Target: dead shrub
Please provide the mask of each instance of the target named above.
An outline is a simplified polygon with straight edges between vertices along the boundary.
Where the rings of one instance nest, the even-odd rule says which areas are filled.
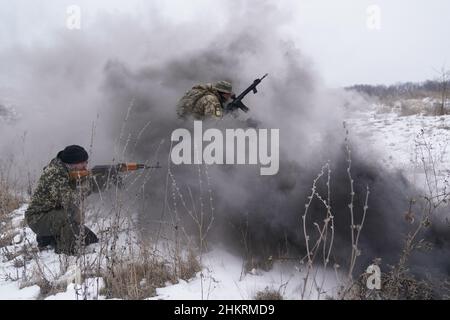
[[[254,299],[257,300],[267,300],[265,301],[272,300],[284,300],[283,297],[279,291],[280,290],[270,289],[267,287],[262,291],[257,292]]]
[[[376,106],[376,114],[385,114],[392,113],[394,109],[394,107],[389,104],[381,104]]]
[[[11,231],[7,232],[3,234],[0,234],[0,248],[3,248],[9,246],[13,244],[13,240],[17,233],[15,233]]]
[[[180,257],[177,257],[177,264],[176,262],[177,268],[177,272],[175,272],[175,276],[181,279],[186,281],[193,278],[196,274],[202,270],[200,263],[197,258],[193,250],[189,250],[186,258],[184,259]]]
[[[36,285],[40,287],[40,291],[38,299],[42,300],[48,297],[56,294],[59,293],[65,292],[67,289],[67,284],[65,283],[50,282],[50,281],[44,278],[40,278]]]
[[[426,300],[439,299],[433,289],[435,286],[425,279],[419,280],[407,271],[406,270],[400,274],[394,271],[387,273],[383,273],[381,279],[381,289],[379,290],[367,288],[367,281],[368,275],[366,274],[361,275],[359,279],[353,283],[352,287],[342,298],[346,300]]]
[[[0,223],[8,220],[8,214],[15,210],[19,208],[21,201],[20,197],[14,194],[14,193],[8,185],[7,181],[0,179]]]
[[[141,300],[150,297],[155,296],[156,292],[156,288],[165,286],[167,282],[175,282],[175,280],[167,265],[163,262],[152,259],[146,263],[144,262],[133,262],[126,264],[122,264],[115,266],[104,275],[105,286],[100,293],[108,298],[115,298],[131,300]]]
[[[272,256],[266,257],[255,257],[251,256],[250,258],[246,259],[244,265],[244,269],[245,273],[252,273],[254,269],[257,270],[261,270],[267,272],[273,269],[274,261]]]
[[[408,116],[420,114],[425,112],[425,110],[424,106],[417,102],[407,101],[402,101],[400,107],[400,116]]]
[[[25,259],[21,258],[15,258],[13,261],[13,266],[16,268],[21,268],[25,266]]]

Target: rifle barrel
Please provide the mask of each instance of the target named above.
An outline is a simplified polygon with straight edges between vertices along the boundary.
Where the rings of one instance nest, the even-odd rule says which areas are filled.
[[[233,100],[229,105],[227,109],[232,111],[236,109],[240,109],[245,112],[249,112],[249,108],[245,106],[242,102],[243,99],[251,92],[257,93],[257,86],[270,74],[266,73],[261,79],[257,79],[245,90],[238,96],[233,98]]]
[[[158,169],[162,167],[160,166],[159,162],[155,165],[157,166],[151,166],[143,164],[135,163],[128,163],[122,164],[122,171],[133,171],[145,169]]]

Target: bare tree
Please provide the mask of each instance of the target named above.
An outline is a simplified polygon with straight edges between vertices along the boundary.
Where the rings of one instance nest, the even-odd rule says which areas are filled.
[[[450,70],[446,70],[446,69],[444,65],[440,70],[436,70],[436,71],[439,75],[438,79],[437,80],[439,83],[439,90],[441,97],[441,103],[440,101],[437,111],[436,109],[436,114],[437,116],[441,116],[445,114],[445,108],[447,101],[448,92],[450,84],[449,85],[450,74]]]

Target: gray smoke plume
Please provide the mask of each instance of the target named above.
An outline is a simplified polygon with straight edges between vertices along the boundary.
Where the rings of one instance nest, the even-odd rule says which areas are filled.
[[[112,61],[106,65],[104,87],[108,106],[114,110],[111,130],[117,131],[126,116],[128,104],[133,100],[133,112],[128,116],[130,135],[135,137],[148,121],[153,122],[137,144],[136,155],[145,160],[150,159],[162,140],[166,145],[159,150],[163,163],[169,152],[170,134],[175,128],[192,125],[175,120],[175,104],[184,92],[195,84],[216,81],[222,79],[231,80],[236,88],[243,89],[256,77],[268,72],[271,77],[262,83],[259,95],[249,97],[247,101],[252,110],[252,116],[261,122],[260,128],[281,128],[281,164],[279,174],[273,177],[261,177],[254,168],[231,166],[207,168],[208,175],[196,166],[184,166],[172,169],[177,184],[184,199],[189,199],[188,208],[181,209],[185,223],[190,220],[187,211],[194,208],[209,207],[206,180],[210,178],[215,220],[210,239],[226,243],[244,254],[249,253],[260,257],[292,255],[301,256],[306,252],[301,219],[313,181],[323,165],[329,162],[331,167],[331,204],[335,218],[335,234],[333,262],[345,265],[349,258],[351,249],[350,218],[350,181],[347,171],[348,166],[343,121],[343,97],[326,90],[312,68],[310,62],[292,42],[281,40],[277,27],[280,22],[278,13],[267,4],[259,8],[247,7],[239,14],[243,17],[264,17],[261,19],[237,19],[230,13],[224,32],[211,41],[199,46],[183,56],[166,57],[165,62],[151,63],[139,68],[128,67],[126,62]],[[358,272],[366,267],[373,259],[381,257],[384,263],[393,264],[398,260],[408,228],[403,214],[408,210],[410,199],[419,193],[397,172],[391,172],[376,165],[376,155],[358,154],[357,145],[352,145],[352,177],[355,182],[355,223],[361,223],[365,204],[366,187],[370,189],[369,206],[360,241],[362,255],[359,259]],[[153,177],[152,183],[159,191],[149,191],[149,198],[154,212],[142,212],[142,220],[159,220],[159,212],[163,212],[166,173],[160,172]],[[317,199],[311,205],[307,221],[308,234],[317,234],[313,223],[322,223],[326,211]],[[448,263],[441,259],[435,265],[431,258],[418,255],[413,258],[417,270],[436,269],[444,274],[448,273]],[[232,128],[245,126],[244,122],[230,118],[223,121],[205,123],[205,127]],[[168,198],[170,211],[182,206],[182,197],[176,195]],[[327,194],[326,182],[323,177],[318,187],[322,196]],[[442,245],[431,254],[438,257],[448,250]]]
[[[223,242],[238,252],[262,257],[287,255],[297,257],[305,256],[305,242],[302,226],[302,217],[314,180],[325,164],[329,163],[331,170],[330,190],[332,211],[335,218],[335,237],[332,262],[345,266],[349,260],[351,247],[349,206],[350,200],[350,182],[347,171],[346,133],[343,127],[345,94],[327,90],[315,71],[311,60],[303,55],[297,45],[283,36],[282,28],[292,17],[267,2],[261,2],[256,6],[249,2],[227,1],[221,4],[221,22],[201,21],[172,24],[152,10],[151,22],[142,22],[129,16],[115,17],[101,16],[95,33],[59,34],[48,47],[16,48],[0,53],[0,61],[14,69],[11,87],[20,88],[23,119],[13,127],[2,127],[1,152],[17,153],[17,147],[10,143],[27,133],[24,158],[33,159],[32,170],[36,172],[65,145],[75,143],[92,147],[92,163],[127,160],[161,162],[163,169],[153,172],[151,179],[145,186],[144,197],[137,206],[141,223],[149,235],[157,232],[159,220],[169,220],[175,209],[185,225],[193,222],[174,187],[174,181],[190,208],[203,208],[208,216],[213,206],[215,219],[209,234],[209,241]],[[280,170],[277,176],[260,177],[258,168],[250,166],[172,166],[168,160],[171,134],[175,129],[193,124],[180,122],[176,117],[175,105],[184,92],[197,83],[206,83],[224,79],[232,81],[236,92],[240,91],[266,72],[271,76],[261,84],[259,93],[248,97],[245,102],[251,109],[251,117],[260,121],[259,127],[280,129]],[[355,183],[355,219],[360,223],[365,202],[366,188],[370,188],[369,207],[360,240],[361,255],[357,269],[362,270],[375,258],[381,257],[386,264],[394,264],[398,258],[408,226],[402,215],[409,209],[409,200],[418,194],[402,176],[379,167],[374,154],[359,154],[357,140],[350,132],[352,167],[351,173]],[[431,237],[438,246],[428,255],[417,254],[413,259],[416,268],[448,274],[448,243],[437,230]],[[322,224],[327,212],[316,198],[309,208],[307,223],[312,244],[317,234],[314,222]],[[245,126],[243,119],[227,118],[220,122],[206,121],[203,127],[236,128]],[[328,192],[326,174],[316,185],[324,199]],[[169,165],[174,180],[167,175]]]

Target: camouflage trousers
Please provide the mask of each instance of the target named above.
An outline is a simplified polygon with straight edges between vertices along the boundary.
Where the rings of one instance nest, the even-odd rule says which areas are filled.
[[[68,254],[72,255],[77,253],[77,249],[80,244],[87,245],[98,242],[97,236],[87,227],[81,224],[74,214],[61,209],[62,210],[54,210],[34,216],[26,218],[27,224],[38,237],[53,237],[56,243],[55,252]]]

